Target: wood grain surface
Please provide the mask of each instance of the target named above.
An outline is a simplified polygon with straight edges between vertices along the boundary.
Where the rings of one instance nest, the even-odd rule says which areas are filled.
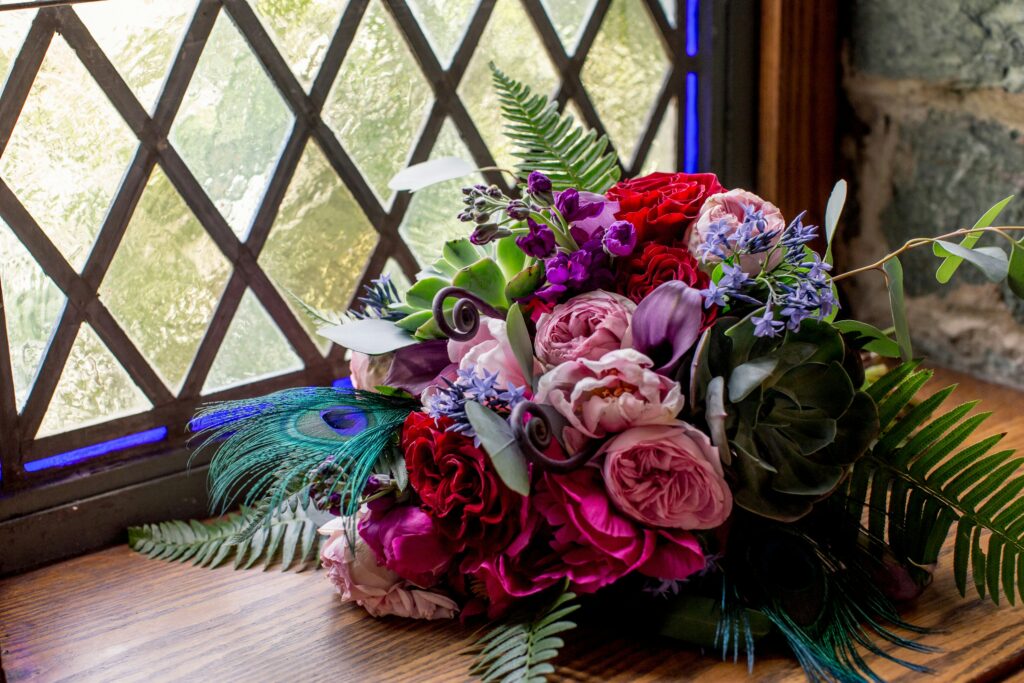
[[[455,623],[422,623],[391,618],[373,619],[357,608],[339,603],[323,572],[290,573],[201,569],[146,559],[121,546],[0,581],[0,658],[9,683],[28,681],[108,682],[117,681],[320,681],[343,682],[464,681],[469,660],[461,651],[474,638],[473,630]],[[909,621],[943,631],[923,637],[923,642],[944,649],[940,654],[910,656],[933,667],[938,675],[925,678],[885,661],[872,660],[877,672],[889,681],[1024,681],[1024,608],[997,607],[986,601],[960,599],[953,584],[948,545],[932,586],[906,614]],[[783,651],[760,650],[750,679],[743,664],[723,663],[714,656],[670,641],[633,640],[595,627],[570,633],[556,681],[800,681],[802,671]],[[957,399],[984,398],[984,408],[995,412],[984,433],[1008,431],[1008,446],[1024,448],[1024,417],[1020,413],[1021,393],[943,372],[932,387],[962,381]]]

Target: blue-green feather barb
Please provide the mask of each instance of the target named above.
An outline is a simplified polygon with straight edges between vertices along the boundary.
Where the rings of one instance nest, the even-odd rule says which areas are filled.
[[[252,505],[259,500],[270,515],[289,497],[298,493],[307,497],[312,471],[331,471],[331,480],[327,482],[327,493],[341,493],[343,515],[353,515],[358,509],[360,496],[377,464],[396,442],[402,426],[409,413],[420,408],[419,401],[408,397],[390,396],[347,388],[310,388],[286,389],[263,397],[207,405],[200,410],[190,425],[200,438],[196,453],[209,449],[216,449],[209,468],[209,486],[212,510],[216,513],[223,511],[244,493],[244,504]]]

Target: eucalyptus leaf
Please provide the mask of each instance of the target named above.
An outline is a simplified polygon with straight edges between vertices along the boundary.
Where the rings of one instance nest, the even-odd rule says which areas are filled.
[[[933,248],[937,256],[947,257],[953,255],[974,265],[992,282],[1000,282],[1006,278],[1008,273],[1008,258],[1005,252],[997,247],[965,248],[960,245],[946,241],[940,240],[934,243]]]
[[[534,362],[533,345],[525,319],[518,304],[513,304],[509,309],[506,320],[507,334],[511,348],[530,389],[534,389]]]
[[[407,167],[392,177],[388,184],[389,189],[399,191],[404,190],[416,191],[432,185],[471,174],[476,170],[474,165],[467,161],[458,157],[443,157],[412,165]]]
[[[1011,291],[1018,297],[1024,299],[1024,246],[1019,242],[1014,242],[1011,252],[1008,268],[1008,281]]]
[[[753,390],[757,388],[772,375],[779,363],[779,359],[775,357],[761,357],[743,364],[734,369],[728,380],[728,393],[731,402],[736,403],[745,399]]]
[[[526,457],[522,452],[511,427],[507,421],[488,408],[474,401],[466,401],[465,406],[466,414],[484,449],[488,454],[500,478],[512,490],[524,496],[529,495],[530,483]]]
[[[831,193],[826,207],[824,228],[827,247],[825,261],[831,264],[831,246],[834,235],[836,231],[839,219],[847,197],[847,182],[841,178],[834,187]]]
[[[937,281],[944,284],[948,282],[963,260],[959,255],[951,254],[946,256],[944,260],[937,269],[936,276]],[[989,228],[1008,203],[1013,199],[1015,195],[1010,195],[992,207],[975,223],[974,228]],[[961,241],[959,246],[966,249],[971,249],[981,237],[981,233],[973,233],[965,236]],[[933,252],[938,256],[937,246],[933,246]]]
[[[906,315],[906,307],[904,298],[903,275],[902,266],[898,258],[894,258],[883,264],[883,269],[887,276],[888,291],[896,339],[902,360],[909,361],[913,359],[913,354],[908,322]]]
[[[325,326],[318,329],[318,334],[345,348],[370,355],[382,355],[419,342],[407,331],[397,326],[392,322],[375,318],[366,318],[361,320],[348,321],[339,325]]]

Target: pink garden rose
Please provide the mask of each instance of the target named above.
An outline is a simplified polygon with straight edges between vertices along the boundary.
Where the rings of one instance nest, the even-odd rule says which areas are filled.
[[[688,424],[680,422],[675,424],[632,428],[610,439],[598,453],[603,459],[602,473],[608,493],[616,507],[631,518],[652,526],[688,530],[715,528],[724,523],[732,510],[732,495],[724,477],[718,451],[703,433]]]
[[[598,360],[580,360],[564,362],[545,374],[538,383],[537,400],[551,405],[569,421],[571,427],[587,437],[598,438],[636,426],[671,423],[683,408],[684,398],[679,383],[653,371],[653,360],[633,349],[618,349],[606,353]]]
[[[370,502],[358,526],[358,533],[374,553],[378,564],[385,567],[419,587],[427,588],[436,584],[439,578],[447,572],[453,554],[445,547],[430,518],[418,505],[394,505],[391,496]]]
[[[538,320],[535,347],[537,356],[548,368],[569,361],[588,359],[595,360],[610,351],[629,347],[631,342],[630,327],[631,317],[636,305],[623,296],[599,290],[576,296],[554,307],[551,312],[542,314]]]
[[[465,341],[448,340],[448,352],[452,363],[462,369],[475,366],[478,372],[498,373],[500,385],[507,387],[514,386],[520,387],[529,385],[513,352],[506,333],[506,323],[502,320],[482,316],[479,330],[472,339]],[[534,369],[537,375],[542,369],[537,362]]]
[[[404,581],[395,573],[377,564],[374,553],[361,538],[356,537],[354,553],[345,534],[342,520],[338,518],[320,527],[320,533],[331,536],[321,551],[321,560],[327,571],[328,579],[333,583],[340,594],[343,602],[354,602],[376,617],[388,615],[431,620],[452,618],[458,611],[458,606],[451,598],[437,593],[418,589]]]
[[[377,386],[384,384],[384,380],[390,370],[394,356],[392,353],[371,356],[360,352],[352,351],[350,362],[350,375],[352,383],[354,389],[372,391]]]
[[[663,580],[682,580],[705,567],[705,559],[698,541],[692,534],[680,531],[657,531],[641,526],[618,511],[612,503],[601,480],[601,473],[597,468],[588,466],[563,474],[545,473],[541,478],[534,498],[535,504],[549,525],[555,529],[552,547],[565,565],[565,575],[571,580],[574,590],[585,593],[593,592],[618,580],[633,571]]]
[[[773,244],[779,241],[786,226],[785,221],[780,211],[775,205],[748,191],[739,189],[713,195],[706,200],[690,233],[688,245],[689,250],[696,258],[701,259],[700,245],[704,243],[714,223],[724,222],[726,226],[725,235],[733,235],[743,223],[746,207],[751,207],[756,211],[762,211],[765,222],[763,232],[778,231],[772,242]],[[743,271],[752,275],[759,272],[767,257],[767,253],[742,255],[739,262]],[[704,263],[716,263],[722,259],[712,253],[703,258]],[[782,257],[780,252],[776,251],[769,266],[774,267]]]

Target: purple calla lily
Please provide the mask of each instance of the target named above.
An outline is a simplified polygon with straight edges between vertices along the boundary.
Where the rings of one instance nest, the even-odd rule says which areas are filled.
[[[671,377],[685,354],[691,350],[701,334],[703,298],[699,291],[680,281],[670,281],[662,284],[641,301],[634,313],[632,321],[632,331],[634,348],[654,360],[657,372]]]
[[[450,363],[447,346],[447,340],[430,340],[406,347],[395,352],[395,357],[383,382],[384,385],[403,389],[414,395],[419,395]]]

